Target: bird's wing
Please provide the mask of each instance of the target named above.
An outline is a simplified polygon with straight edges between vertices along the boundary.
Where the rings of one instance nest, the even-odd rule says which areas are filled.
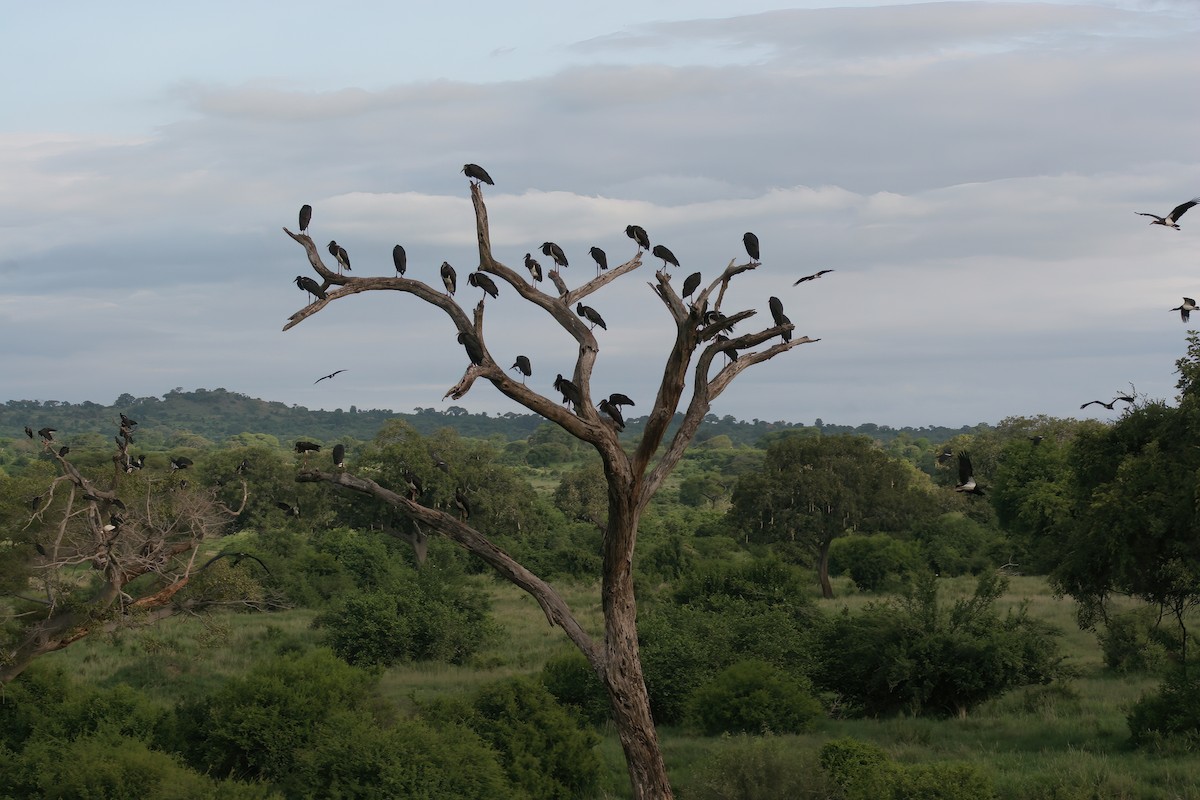
[[[1145,216],[1149,216],[1161,220],[1162,218],[1155,214],[1146,212],[1135,212],[1135,214]]]
[[[1185,297],[1183,299],[1185,304],[1188,305],[1195,306],[1195,300],[1191,298]]]
[[[1181,204],[1173,209],[1168,218],[1177,222],[1187,210],[1200,203],[1200,197],[1198,197]]]
[[[794,282],[793,286],[799,285],[800,283],[812,280],[817,276],[815,275],[810,275],[801,278]]]
[[[972,477],[973,471],[971,463],[968,455],[965,451],[958,454],[959,478],[960,484],[967,484]]]
[[[1090,401],[1083,404],[1080,407],[1081,410],[1085,408],[1090,405],[1095,404],[1101,403],[1101,401],[1097,400],[1093,400],[1095,401]]]

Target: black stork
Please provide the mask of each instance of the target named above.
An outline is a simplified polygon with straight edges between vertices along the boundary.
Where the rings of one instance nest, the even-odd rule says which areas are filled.
[[[694,293],[701,283],[702,277],[700,272],[695,272],[688,276],[685,280],[682,287],[682,297],[688,297]]]
[[[609,269],[605,251],[597,246],[593,246],[589,249],[589,253],[596,263],[597,267],[597,276],[602,271]]]
[[[398,244],[394,246],[392,253],[393,261],[396,273],[401,276],[405,275],[407,266],[407,257],[405,249],[402,245]]]
[[[518,355],[515,360],[515,362],[510,369],[516,369],[523,375],[523,384],[526,378],[530,377],[532,372],[531,367],[531,363],[528,357],[524,355]]]
[[[973,470],[968,453],[964,451],[960,451],[958,455],[959,478],[959,482],[955,487],[955,491],[981,496],[985,493],[977,483],[973,474]]]
[[[485,183],[489,185],[495,185],[489,174],[481,166],[471,163],[467,163],[462,167],[462,172],[472,181]]]
[[[408,468],[403,471],[403,478],[408,489],[409,496],[409,500],[415,502],[423,495],[423,484],[420,478]]]
[[[179,457],[174,457],[170,458],[171,468],[172,473],[178,470],[186,469],[192,465],[193,461],[186,457],[181,456]]]
[[[626,395],[619,393],[611,393],[607,399],[609,403],[615,406],[635,406],[634,401]]]
[[[301,515],[298,507],[284,501],[276,501],[275,506],[282,511],[288,516],[297,517]]]
[[[25,426],[24,429],[25,434],[31,439],[33,438],[34,434],[33,430],[29,426]]]
[[[1189,321],[1190,312],[1198,309],[1194,299],[1186,297],[1183,297],[1183,302],[1181,306],[1169,310],[1172,311],[1179,311],[1183,322],[1186,323]]]
[[[348,370],[344,369],[340,369],[328,374],[323,376],[314,381],[314,385],[324,380],[330,379],[343,372]]]
[[[593,330],[597,325],[603,329],[607,330],[607,326],[601,315],[593,308],[578,302],[576,309],[578,315],[590,322]]]
[[[453,267],[447,262],[443,260],[440,270],[440,275],[448,295],[453,297],[456,290],[456,273]]]
[[[296,277],[294,281],[297,287],[305,291],[314,298],[323,300],[327,298],[327,294],[316,281],[309,277],[300,275]]]
[[[637,225],[627,225],[625,229],[626,235],[637,243],[639,248],[639,252],[650,249],[650,244],[646,230],[642,227]]]
[[[1178,230],[1180,227],[1177,223],[1180,218],[1191,208],[1200,202],[1200,197],[1196,197],[1177,206],[1165,217],[1161,217],[1152,213],[1142,212],[1135,212],[1135,214],[1152,217],[1151,225],[1161,225]]]
[[[582,404],[582,395],[578,387],[571,381],[558,374],[554,383],[555,388],[563,395],[563,405],[570,403],[577,410]]]
[[[469,284],[483,290],[486,295],[490,295],[494,298],[498,298],[498,289],[495,283],[489,276],[481,272],[477,271],[469,274],[468,279]]]
[[[618,431],[623,431],[625,428],[625,423],[619,407],[611,402],[607,399],[602,399],[598,405],[600,411],[610,417],[615,424]]]
[[[312,207],[308,203],[301,206],[299,213],[299,231],[303,234],[307,234],[307,230],[311,221],[312,213]]]
[[[784,314],[782,303],[777,297],[773,296],[769,298],[769,307],[776,327],[791,323],[789,318]],[[786,329],[781,335],[783,342],[789,342],[792,337],[792,332]]]
[[[332,451],[332,456],[333,464],[336,469],[344,469],[345,451],[345,444],[340,444],[335,445]]]
[[[655,245],[651,251],[652,255],[663,260],[664,270],[670,264],[677,267],[681,265],[675,255],[666,247],[661,245]]]
[[[351,271],[350,261],[346,249],[338,244],[335,240],[331,240],[327,247],[328,251],[336,260],[338,267],[338,273],[341,274],[342,270]]]
[[[743,237],[743,242],[747,253],[755,264],[760,262],[760,249],[758,237],[753,232],[746,232]]]
[[[483,365],[485,358],[484,350],[478,338],[472,333],[460,332],[456,337],[458,342],[463,345],[473,365]]]
[[[52,433],[57,431],[57,429],[48,427],[44,427],[37,431],[40,438],[46,441],[52,441],[53,439]]]
[[[543,279],[543,274],[541,265],[537,260],[533,259],[531,253],[526,253],[524,263],[525,267],[529,270],[534,281],[540,283]]]
[[[553,242],[547,241],[542,244],[541,248],[541,252],[552,259],[554,263],[555,271],[562,267],[568,267],[569,264],[564,252],[560,246]]]
[[[320,451],[321,445],[311,442],[302,440],[296,442],[294,446],[295,453],[302,455],[303,462],[306,466],[309,453]]]
[[[802,277],[794,282],[792,286],[796,286],[801,283],[818,279],[822,276],[833,271],[832,269],[824,269],[810,275]]]

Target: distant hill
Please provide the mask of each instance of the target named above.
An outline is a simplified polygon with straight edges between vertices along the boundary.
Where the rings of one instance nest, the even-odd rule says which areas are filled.
[[[508,442],[526,438],[546,421],[533,414],[506,413],[502,415],[474,414],[454,405],[445,409],[423,408],[416,413],[397,413],[388,409],[311,410],[305,407],[263,400],[220,389],[172,390],[160,398],[123,395],[110,407],[87,401],[78,404],[56,401],[11,400],[0,407],[0,442],[20,436],[25,425],[36,429],[46,426],[58,429],[61,437],[98,433],[106,437],[115,434],[120,412],[140,422],[137,430],[141,443],[166,445],[198,436],[216,445],[242,434],[264,434],[276,437],[285,445],[300,438],[324,442],[346,438],[369,441],[388,419],[403,419],[424,436],[447,426],[472,439],[499,436]],[[869,423],[857,426],[824,424],[818,419],[813,426],[784,421],[740,421],[731,416],[708,415],[698,435],[697,442],[728,435],[731,444],[754,445],[763,435],[793,428],[820,430],[823,434],[861,433],[886,443],[903,436],[913,440],[924,438],[935,444],[978,428],[906,427],[898,429]],[[645,418],[629,418],[625,438],[635,438],[640,435]]]

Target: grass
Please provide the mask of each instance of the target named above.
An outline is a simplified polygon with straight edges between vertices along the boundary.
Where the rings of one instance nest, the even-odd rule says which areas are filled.
[[[1125,715],[1133,702],[1158,684],[1155,676],[1114,674],[1105,669],[1094,634],[1077,629],[1072,601],[1054,597],[1043,578],[1013,577],[1001,608],[1026,604],[1031,614],[1061,629],[1060,646],[1078,677],[1060,685],[1026,687],[984,705],[964,719],[893,718],[825,721],[812,733],[778,738],[785,752],[809,764],[825,742],[845,735],[877,744],[902,763],[965,761],[977,764],[991,776],[1002,800],[1047,800],[1200,798],[1200,755],[1173,752],[1170,756],[1129,749]],[[176,617],[145,630],[129,630],[77,644],[49,656],[85,681],[106,686],[126,682],[165,704],[208,692],[227,677],[239,674],[257,659],[286,647],[314,645],[320,634],[310,627],[315,611],[293,610],[268,614],[217,613],[206,618]],[[490,681],[515,674],[536,674],[549,657],[569,646],[561,631],[548,625],[536,602],[513,586],[481,577],[491,596],[499,633],[468,665],[405,664],[382,671],[380,691],[402,708],[438,695],[467,693]],[[663,728],[660,737],[670,774],[683,799],[700,794],[707,765],[733,744],[727,739],[698,736],[687,730]],[[607,774],[596,799],[630,797],[623,758],[615,732],[608,728],[598,749]],[[585,627],[597,634],[602,626],[598,586],[573,584],[560,590]],[[879,596],[859,594],[839,580],[835,599],[818,601],[828,612],[861,607]],[[952,578],[941,583],[943,600],[969,596],[975,587],[971,578]]]

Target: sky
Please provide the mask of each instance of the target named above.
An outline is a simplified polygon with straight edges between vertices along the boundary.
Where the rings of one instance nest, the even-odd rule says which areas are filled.
[[[438,285],[437,266],[448,260],[464,278],[478,263],[465,162],[482,164],[496,181],[485,190],[496,257],[515,268],[546,239],[560,243],[572,264],[562,275],[574,287],[593,274],[587,248],[597,244],[618,264],[636,252],[623,228],[638,223],[682,261],[677,280],[696,270],[712,278],[733,259],[745,260],[741,234],[753,230],[761,240],[762,266],[733,283],[723,310],[757,309],[748,325],[768,326],[767,298],[778,295],[798,334],[821,339],[744,371],[711,409],[719,416],[810,423],[959,426],[1041,414],[1112,419],[1118,413],[1080,403],[1124,393],[1171,401],[1188,328],[1171,308],[1200,292],[1200,209],[1169,230],[1133,212],[1163,214],[1200,193],[1200,5],[1192,0],[1083,0],[1079,2],[796,2],[695,0],[401,4],[380,2],[258,4],[218,1],[188,5],[153,2],[14,4],[7,8],[0,123],[0,398],[112,403],[122,394],[158,397],[174,389],[217,388],[315,409],[449,407],[498,413],[525,411],[482,382],[460,401],[442,400],[468,363],[446,316],[410,295],[390,292],[343,297],[286,333],[281,328],[307,300],[292,280],[311,271],[302,249],[286,235],[303,203],[313,205],[312,237],[347,247],[355,275],[392,275],[392,245],[408,250],[408,276]],[[674,330],[649,285],[656,261],[641,266],[587,300],[606,318],[591,393],[620,391],[650,406]],[[577,346],[550,318],[503,287],[484,315],[489,349],[499,361],[529,355],[533,385],[552,397],[554,375],[572,371]],[[457,296],[468,313],[479,292],[466,286]],[[815,282],[791,284],[818,269],[834,270]]]

